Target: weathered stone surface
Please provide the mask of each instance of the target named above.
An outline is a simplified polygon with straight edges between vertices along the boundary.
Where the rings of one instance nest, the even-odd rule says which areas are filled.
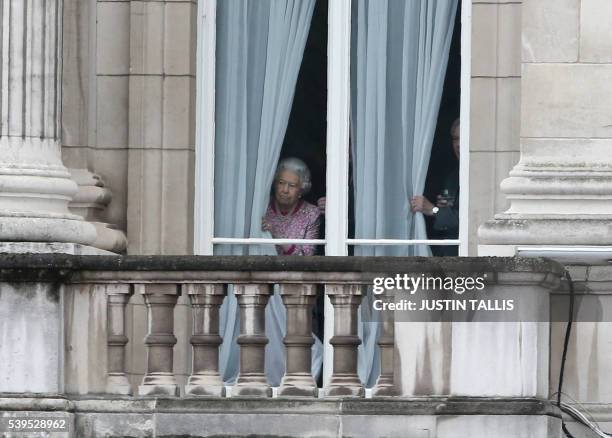
[[[162,76],[154,75],[132,75],[130,78],[130,102],[129,109],[131,122],[129,126],[129,140],[131,149],[154,148],[162,148],[162,136],[164,124],[163,119],[163,80]]]
[[[190,149],[194,149],[195,145],[195,113],[192,109],[195,102],[195,79],[191,77],[185,76],[178,77],[166,76],[163,81],[163,125],[162,142],[164,148]]]
[[[111,252],[118,253],[124,252],[127,246],[127,239],[124,233],[113,225],[106,222],[103,217],[103,212],[112,200],[112,193],[105,185],[100,176],[93,173],[84,168],[78,169],[73,168],[69,170],[73,178],[77,183],[79,188],[77,193],[69,205],[70,211],[81,216],[89,222],[93,224],[96,229],[97,238],[92,244],[92,246]]]
[[[63,292],[60,285],[47,283],[8,283],[2,282],[0,288],[0,357],[5,359],[0,361],[0,392],[60,393],[63,389],[62,373],[63,349],[61,338],[63,332],[60,303],[60,296]]]
[[[138,254],[188,254],[193,252],[193,194],[194,156],[192,151],[182,150],[132,150],[129,157],[130,175],[137,176],[129,188],[129,199],[138,199],[139,201],[128,206],[128,235],[141,237],[129,242],[128,252]],[[151,190],[151,187],[158,187],[159,191]]]
[[[495,153],[495,181],[494,183],[496,187],[500,187],[502,182],[516,165],[520,159],[520,153],[517,151],[505,151],[507,152]],[[496,191],[495,194],[494,212],[499,212],[507,210],[510,204],[506,194],[502,192]]]
[[[523,34],[522,39],[522,56],[523,62],[576,62],[578,58],[580,36],[579,32],[580,12],[581,0],[524,0],[522,7]]]
[[[612,103],[612,90],[609,86],[612,75],[612,65],[580,64],[525,64],[522,79],[522,106],[521,137],[573,138],[612,138],[612,120],[609,109]]]
[[[190,75],[195,76],[196,44],[196,26],[197,8],[194,3],[183,2],[177,3],[167,2],[165,9],[164,56],[164,73],[168,75]]]
[[[131,15],[130,30],[131,34],[130,45],[131,73],[136,74],[159,75],[163,74],[164,20],[165,2],[137,1],[131,3]]]
[[[497,38],[498,6],[494,4],[474,4],[472,11],[472,61],[471,72],[472,76],[481,76],[494,77],[497,73],[497,55],[498,45]]]
[[[496,78],[473,78],[471,82],[471,114],[470,116],[472,120],[478,119],[478,129],[472,129],[470,135],[470,151],[494,151],[496,142]]]
[[[215,272],[217,280],[242,281],[248,278],[240,273],[247,273],[253,282],[294,282],[291,273],[296,272],[302,274],[304,279],[309,278],[306,274],[317,276],[316,282],[329,282],[332,277],[336,283],[350,283],[371,282],[371,275],[383,273],[425,273],[506,272],[548,272],[559,274],[564,270],[559,263],[547,259],[512,257],[452,257],[438,258],[416,257],[314,257],[239,256],[81,256],[38,254],[12,254],[0,258],[0,279],[16,278],[11,271],[23,274],[22,278],[37,278],[37,271],[53,271],[66,275],[71,271],[82,270],[93,275],[94,271],[115,272],[136,281],[142,275],[148,272],[168,281],[175,278],[181,282],[189,282],[190,273],[211,271]],[[173,277],[172,272],[177,272],[180,277]],[[77,278],[85,278],[83,273]]]
[[[496,114],[496,145],[495,149],[498,151],[514,151],[518,152],[520,148],[520,114],[521,92],[521,77],[509,77],[507,78],[497,78],[497,85]]]
[[[607,315],[606,322],[579,322],[575,323],[569,345],[566,366],[567,371],[564,378],[564,391],[581,403],[612,403],[612,384],[608,377],[612,371],[612,363],[608,346],[612,341],[610,315]],[[551,392],[557,391],[558,379],[566,327],[566,323],[552,323],[551,328]],[[612,297],[604,294],[600,299],[606,301],[609,309]]]
[[[96,45],[97,73],[104,75],[124,75],[129,73],[130,61],[130,3],[126,2],[97,2],[97,39]]]
[[[612,62],[612,38],[610,38],[610,18],[612,15],[612,3],[605,0],[582,0],[580,14],[580,62],[608,63]]]
[[[440,438],[458,438],[489,437],[512,438],[516,437],[527,438],[539,438],[543,437],[552,438],[562,438],[560,419],[547,417],[501,416],[475,416],[471,417],[465,416],[462,417],[441,417],[438,426],[435,437]]]
[[[65,287],[64,300],[65,305],[64,314],[64,324],[65,350],[64,367],[65,393],[72,394],[104,393],[107,370],[107,317],[107,304],[105,291],[103,286],[87,285],[72,286]],[[92,318],[92,314],[97,316]]]
[[[97,146],[105,148],[124,148],[128,146],[128,110],[129,88],[129,80],[127,76],[98,76],[97,81],[97,93],[100,97],[97,101],[96,140]]]
[[[103,433],[132,437],[150,436],[233,437],[399,437],[490,438],[492,429],[495,435],[504,438],[528,437],[539,438],[557,438],[560,429],[557,412],[550,402],[525,399],[467,399],[422,398],[424,399],[377,401],[372,400],[304,401],[284,399],[194,399],[172,400],[168,399],[132,400],[76,400],[78,430],[97,436]]]
[[[470,181],[479,181],[479,184],[470,184],[470,205],[469,230],[469,236],[470,252],[474,251],[479,240],[478,235],[478,226],[490,218],[495,214],[495,203],[496,193],[488,188],[494,187],[497,176],[495,170],[495,159],[497,154],[486,152],[472,152],[470,155]]]
[[[498,37],[497,60],[497,77],[503,77],[520,76],[521,68],[521,10],[523,6],[519,3],[501,3],[498,7]]]

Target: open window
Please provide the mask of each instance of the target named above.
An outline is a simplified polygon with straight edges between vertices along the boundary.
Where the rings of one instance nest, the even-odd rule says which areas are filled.
[[[429,245],[465,246],[465,231],[450,239],[435,231],[431,218],[410,212],[410,197],[421,193],[434,202],[444,191],[444,177],[456,163],[452,162],[450,128],[459,111],[460,39],[460,5],[457,0],[442,2],[366,1],[329,2],[325,0],[289,2],[290,8],[278,7],[282,2],[261,2],[201,0],[200,6],[199,46],[195,245],[197,254],[269,254],[278,243],[318,245],[320,255],[429,255]],[[281,158],[292,156],[303,159],[311,170],[313,188],[304,200],[314,205],[322,196],[326,199],[325,220],[316,239],[283,239],[281,243],[262,232],[261,220],[268,206],[276,165]]]
[[[432,246],[459,247],[459,254],[467,254],[467,168],[468,123],[460,125],[461,149],[460,180],[459,230],[455,238],[432,239],[432,220],[411,211],[409,200],[415,194],[437,199],[445,180],[439,176],[458,164],[448,161],[452,143],[449,129],[458,113],[469,114],[469,61],[469,44],[464,44],[470,33],[461,31],[461,16],[469,21],[470,2],[454,0],[439,1],[369,0],[289,0],[283,1],[199,0],[198,61],[198,118],[196,139],[195,254],[273,254],[279,245],[315,245],[323,255],[428,255]],[[313,189],[304,199],[311,204],[325,197],[324,226],[314,239],[276,238],[265,234],[262,220],[270,205],[276,166],[282,157],[299,157],[310,167]],[[325,306],[325,334],[331,333],[332,311]],[[327,355],[324,366],[332,365]]]

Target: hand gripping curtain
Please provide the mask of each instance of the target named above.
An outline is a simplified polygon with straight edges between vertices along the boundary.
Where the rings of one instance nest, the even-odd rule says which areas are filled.
[[[352,158],[355,206],[355,238],[383,239],[427,239],[426,228],[422,214],[412,215],[407,201],[411,196],[423,193],[445,76],[458,0],[354,0],[353,7],[351,84],[352,114]],[[374,384],[378,370],[378,358],[376,346],[377,323],[362,323],[363,332],[359,368],[361,379],[369,385]],[[355,255],[400,256],[431,256],[428,246],[390,246],[386,247],[356,247]],[[362,318],[367,321],[371,305],[368,295],[362,307]]]
[[[279,157],[289,117],[295,88],[314,7],[314,0],[224,0],[217,3],[217,17],[215,187],[215,235],[222,237],[272,237],[261,232],[261,221],[266,209],[275,170]],[[271,298],[266,310],[266,332],[270,341],[266,349],[266,371],[269,381],[274,385],[279,383],[284,371],[284,351],[282,339],[285,328],[285,314],[281,299],[276,295]],[[236,298],[231,290],[221,309],[221,332],[223,343],[220,349],[220,369],[225,381],[233,382],[238,373],[239,352],[235,340],[239,333],[239,322]],[[273,247],[266,248],[233,246],[214,249],[218,255],[275,254]]]

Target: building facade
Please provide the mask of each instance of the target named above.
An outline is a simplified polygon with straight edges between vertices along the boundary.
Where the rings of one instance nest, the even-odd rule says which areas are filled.
[[[196,315],[214,319],[219,284],[242,284],[240,274],[258,280],[244,289],[241,303],[256,310],[243,316],[262,322],[271,284],[287,280],[274,272],[295,272],[300,284],[326,283],[336,320],[356,318],[355,286],[371,281],[361,266],[313,260],[314,267],[227,262],[235,275],[228,276],[222,260],[199,268],[196,259],[144,258],[103,260],[103,255],[164,256],[202,254],[202,192],[206,186],[205,139],[214,119],[214,103],[205,97],[211,71],[210,50],[215,41],[214,0],[49,0],[45,1],[5,0],[2,4],[2,149],[6,158],[0,168],[0,239],[5,253],[27,252],[101,256],[99,261],[7,255],[3,262],[3,315],[14,315],[3,327],[3,354],[16,351],[27,316],[18,284],[35,285],[40,294],[62,298],[38,303],[45,316],[32,326],[56,339],[49,344],[31,334],[33,348],[48,367],[1,366],[0,409],[6,415],[58,412],[73,424],[73,436],[248,436],[482,436],[561,437],[561,413],[550,400],[557,389],[566,325],[560,322],[523,322],[491,327],[445,323],[395,323],[378,344],[383,356],[378,391],[393,388],[395,398],[373,399],[370,403],[333,398],[318,400],[196,398],[222,394],[217,368],[202,358],[219,348],[217,341],[194,342],[216,332],[199,332]],[[611,289],[612,230],[610,84],[612,77],[612,4],[605,0],[462,0],[462,102],[462,254],[468,256],[549,256],[561,263],[455,259],[442,267],[446,272],[495,273],[494,288],[518,288],[547,299],[534,305],[548,308],[568,292],[562,268],[570,270],[577,293],[597,295],[604,315],[577,322],[569,342],[563,391],[587,407],[597,422],[611,425],[612,387],[608,378],[612,360],[607,348],[612,337],[605,310]],[[325,386],[332,396],[360,394],[360,383],[355,380],[356,354],[348,342],[335,347]],[[334,56],[328,78],[330,102],[342,102],[342,80],[341,57]],[[268,395],[263,370],[254,365],[252,380],[241,381],[260,395]],[[330,28],[328,51],[341,50],[350,40],[340,27]],[[256,331],[240,333],[251,342],[253,364],[262,358]],[[395,267],[398,272],[428,272],[442,266],[433,261],[431,265]],[[335,118],[328,106],[330,142],[350,135],[333,126]],[[351,6],[329,1],[329,21],[334,20]],[[306,305],[312,293],[302,288],[292,306]],[[352,380],[342,380],[337,371],[346,365]],[[567,418],[572,432],[586,433],[584,428]],[[14,353],[16,363],[29,363],[28,354]],[[352,328],[336,336],[358,337]],[[195,378],[198,365],[209,380]],[[313,416],[324,419],[313,429]]]

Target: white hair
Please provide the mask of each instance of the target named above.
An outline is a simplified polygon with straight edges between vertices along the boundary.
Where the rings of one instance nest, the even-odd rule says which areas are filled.
[[[311,180],[311,174],[309,169],[305,162],[298,158],[292,157],[288,157],[290,158],[285,158],[280,161],[277,167],[274,180],[277,181],[280,173],[285,170],[290,171],[298,175],[300,182],[301,193],[304,194],[308,193],[310,190],[312,185]]]

